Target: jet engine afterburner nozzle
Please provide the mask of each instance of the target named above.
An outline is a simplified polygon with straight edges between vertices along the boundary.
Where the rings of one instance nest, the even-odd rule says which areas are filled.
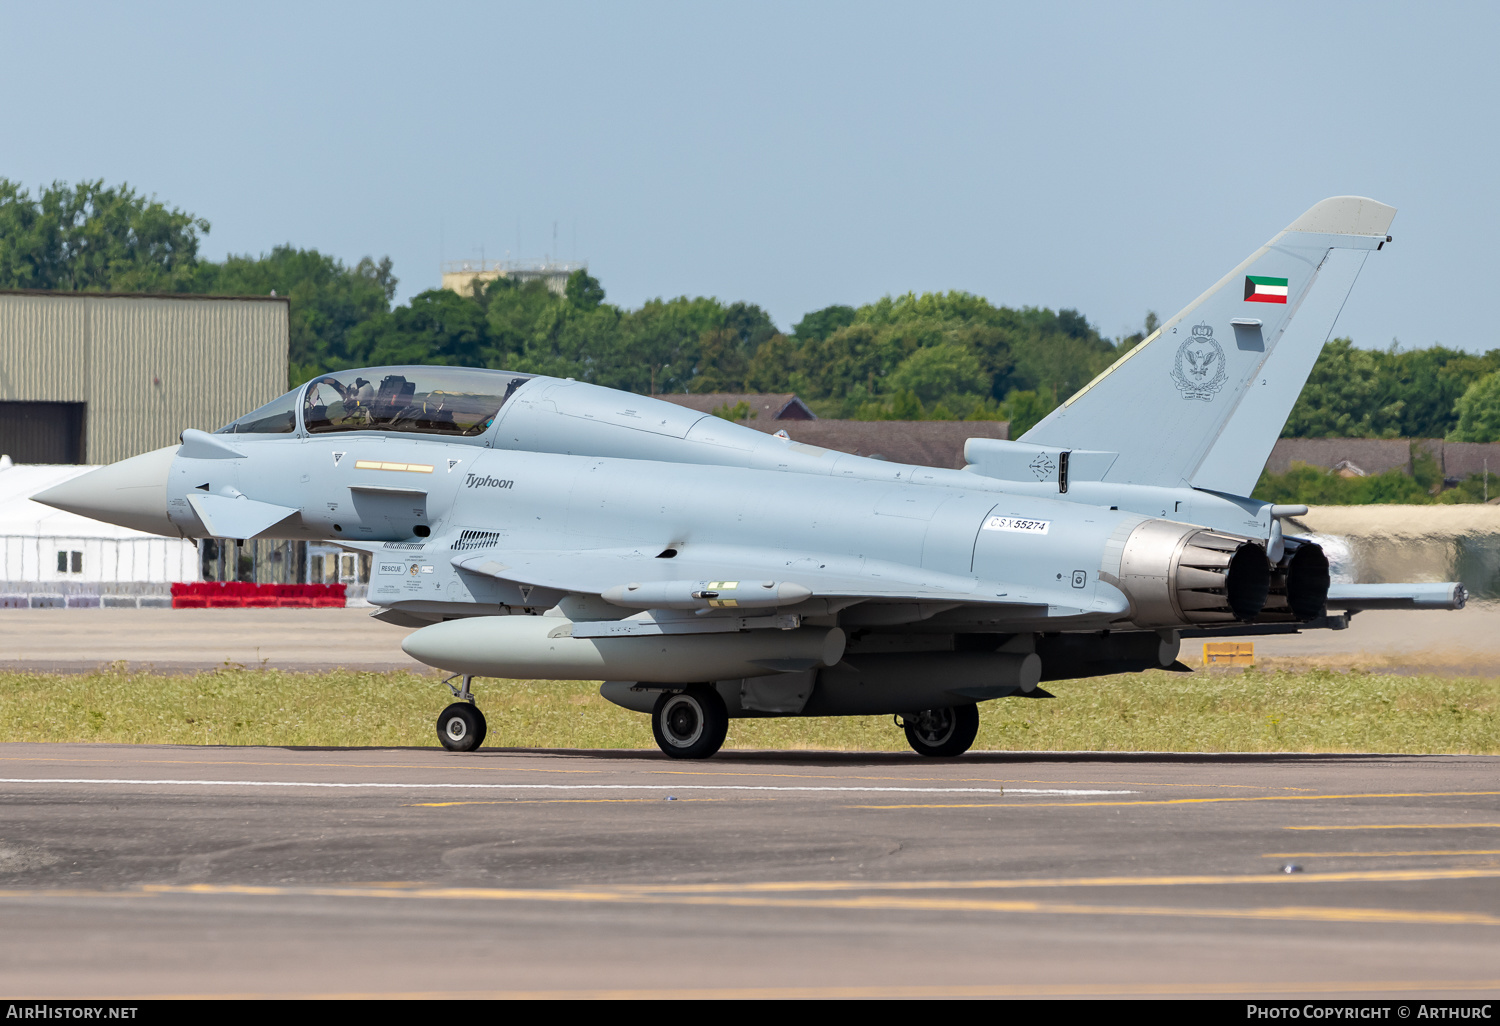
[[[1267,603],[1273,571],[1262,544],[1252,539],[1166,520],[1148,520],[1132,529],[1120,551],[1118,577],[1121,588],[1132,601],[1133,620],[1138,626],[1156,628],[1255,620]],[[1102,571],[1116,575],[1107,562]]]
[[[1270,622],[1305,622],[1325,614],[1327,597],[1331,583],[1329,560],[1320,545],[1303,541],[1287,554],[1273,570],[1271,595],[1259,620]]]

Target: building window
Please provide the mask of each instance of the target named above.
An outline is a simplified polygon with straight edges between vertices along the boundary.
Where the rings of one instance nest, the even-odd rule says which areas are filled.
[[[57,551],[57,572],[62,573],[82,574],[83,570],[83,553],[79,551]]]

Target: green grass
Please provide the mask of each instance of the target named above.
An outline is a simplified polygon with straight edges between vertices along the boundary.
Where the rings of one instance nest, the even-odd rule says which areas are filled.
[[[1269,751],[1431,753],[1500,753],[1500,681],[1493,679],[1395,676],[1326,670],[1251,672],[1151,673],[1047,684],[1057,697],[1050,700],[1005,699],[984,704],[977,749],[1030,750]],[[434,717],[450,698],[436,677],[409,673],[302,673],[226,668],[215,671],[173,676],[110,670],[78,675],[0,673],[0,740],[16,742],[91,742],[214,745],[436,746]],[[479,681],[475,689],[489,722],[489,747],[653,748],[648,718],[607,704],[592,683]],[[866,751],[906,749],[903,736],[887,716],[733,721],[727,748]]]

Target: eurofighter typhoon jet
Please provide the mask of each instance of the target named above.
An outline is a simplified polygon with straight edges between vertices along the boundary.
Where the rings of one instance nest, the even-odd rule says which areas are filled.
[[[402,645],[416,659],[454,674],[436,732],[448,750],[473,751],[488,729],[470,687],[473,678],[602,680],[607,700],[650,716],[660,749],[678,759],[714,755],[734,717],[891,714],[920,755],[958,756],[975,740],[981,701],[1046,694],[1040,683],[1176,665],[1181,639],[1342,628],[1362,608],[1462,608],[1460,584],[1330,585],[1329,563],[1317,543],[1284,533],[1283,521],[1307,511],[1248,497],[1366,258],[1385,244],[1394,208],[1363,197],[1334,197],[1318,203],[1016,441],[969,439],[964,471],[905,465],[828,451],[649,398],[571,380],[503,371],[420,366],[377,367],[322,375],[214,433],[186,429],[179,444],[124,460],[38,494],[37,501],[119,525],[185,538],[333,540],[374,557],[369,594],[377,619],[414,630]]]

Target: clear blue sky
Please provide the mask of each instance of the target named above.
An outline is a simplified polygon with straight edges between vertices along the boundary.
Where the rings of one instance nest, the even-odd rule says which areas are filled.
[[[614,302],[633,307],[649,297],[702,294],[761,303],[785,329],[809,310],[913,290],[965,289],[1004,304],[1078,308],[1111,337],[1136,328],[1148,308],[1169,315],[1320,197],[1363,193],[1399,207],[1392,246],[1371,257],[1337,328],[1363,345],[1500,347],[1500,329],[1477,315],[1495,289],[1500,155],[1500,5],[1341,3],[626,3],[50,5],[0,2],[0,174],[35,188],[54,179],[124,181],[212,221],[204,254],[259,253],[286,241],[353,261],[366,254],[394,258],[402,299],[437,284],[440,257],[585,257]]]

